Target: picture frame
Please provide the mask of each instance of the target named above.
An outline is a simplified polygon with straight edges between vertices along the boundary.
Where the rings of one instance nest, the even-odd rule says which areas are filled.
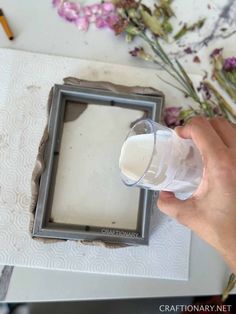
[[[140,110],[145,111],[146,117],[160,122],[164,99],[161,94],[151,95],[143,95],[131,93],[118,93],[107,90],[96,88],[67,85],[55,85],[53,89],[52,103],[50,113],[48,124],[48,139],[45,146],[44,159],[46,166],[40,178],[38,199],[36,207],[34,224],[32,236],[39,238],[48,238],[68,240],[101,241],[105,243],[113,243],[123,245],[147,245],[149,238],[149,227],[154,198],[154,192],[148,190],[140,189],[137,223],[135,230],[116,228],[109,228],[101,226],[96,226],[60,223],[52,221],[50,217],[58,161],[60,154],[60,147],[64,121],[65,109],[67,102],[81,103],[88,103],[92,102],[93,104]]]

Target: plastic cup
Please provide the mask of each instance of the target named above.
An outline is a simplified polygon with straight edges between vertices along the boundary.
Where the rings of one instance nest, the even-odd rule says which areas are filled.
[[[135,186],[153,190],[171,191],[185,198],[193,193],[196,189],[201,181],[203,169],[202,159],[200,153],[192,140],[180,138],[175,131],[167,127],[161,125],[149,119],[139,121],[135,124],[129,133],[122,147],[119,163],[122,181],[128,186]]]

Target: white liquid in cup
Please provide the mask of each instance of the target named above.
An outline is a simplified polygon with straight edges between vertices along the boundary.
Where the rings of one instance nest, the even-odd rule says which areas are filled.
[[[191,140],[185,140],[179,137],[174,131],[158,130],[156,133],[156,142],[154,146],[154,134],[144,134],[129,136],[122,147],[119,163],[122,176],[125,182],[129,185],[134,185],[143,187],[154,190],[161,190],[170,191],[178,193],[183,193],[189,196],[196,189],[200,182],[202,175],[202,159],[199,152]]]

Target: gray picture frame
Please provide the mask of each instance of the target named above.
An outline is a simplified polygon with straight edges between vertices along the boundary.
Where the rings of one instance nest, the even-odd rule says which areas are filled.
[[[44,156],[45,164],[45,169],[40,179],[38,199],[36,207],[34,225],[32,235],[34,237],[72,240],[101,241],[107,243],[112,243],[134,245],[147,245],[149,238],[149,229],[151,213],[154,199],[154,193],[148,190],[140,189],[140,193],[138,213],[137,226],[135,230],[131,230],[112,228],[57,223],[50,221],[50,214],[58,160],[60,151],[60,143],[63,129],[65,106],[67,101],[73,102],[77,101],[84,102],[100,105],[116,106],[126,108],[143,110],[147,113],[147,117],[156,121],[160,121],[164,99],[163,95],[152,95],[124,94],[93,88],[64,85],[54,85],[53,92],[52,104],[48,124],[49,137],[46,144]]]

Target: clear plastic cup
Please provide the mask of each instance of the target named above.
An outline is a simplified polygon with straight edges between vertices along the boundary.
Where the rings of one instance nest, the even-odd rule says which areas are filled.
[[[155,190],[172,191],[181,198],[187,198],[196,190],[202,178],[203,166],[201,155],[192,140],[180,138],[175,131],[148,119],[139,121],[135,124],[129,133],[122,147],[119,163],[122,180],[128,186],[136,186],[148,189]]]

